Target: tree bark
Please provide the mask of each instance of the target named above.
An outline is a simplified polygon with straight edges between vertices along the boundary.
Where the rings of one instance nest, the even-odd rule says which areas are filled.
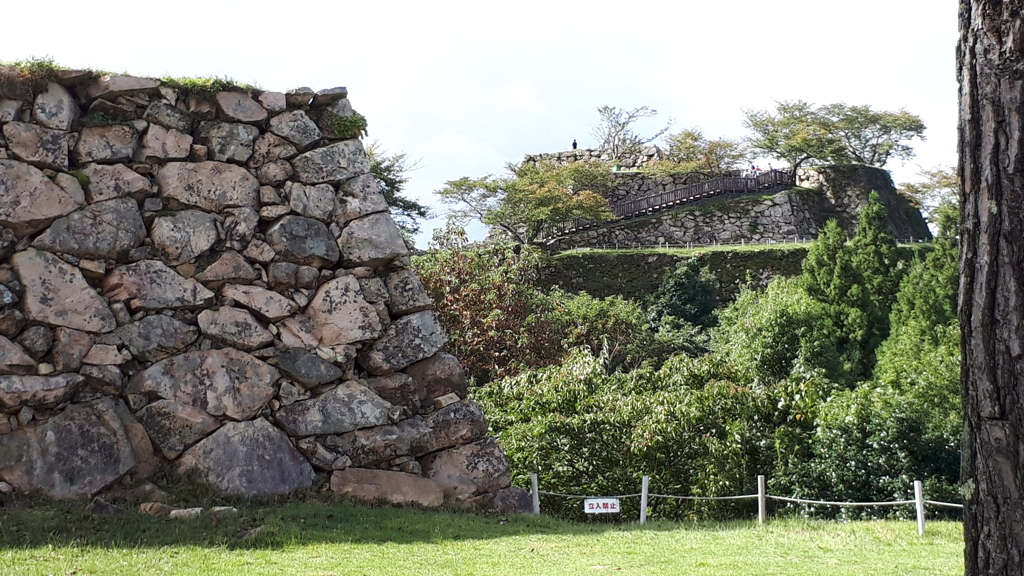
[[[965,427],[961,477],[964,487],[965,574],[969,575],[1024,574],[1024,24],[1021,0],[961,0],[957,74],[960,86],[959,175],[962,183],[961,272],[959,315],[962,333],[962,359],[961,380]]]

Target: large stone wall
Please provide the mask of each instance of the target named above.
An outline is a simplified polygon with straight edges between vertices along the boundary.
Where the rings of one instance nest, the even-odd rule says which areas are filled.
[[[509,488],[509,467],[499,447],[488,437],[483,413],[469,398],[459,361],[442,351],[446,339],[419,280],[408,267],[408,252],[370,170],[361,141],[343,120],[354,116],[345,88],[272,92],[233,91],[186,97],[155,79],[63,72],[48,81],[18,80],[17,71],[7,69],[0,113],[0,488],[41,492],[56,498],[86,496],[140,482],[161,470],[191,475],[224,493],[250,496],[291,493],[330,473],[330,488],[353,497],[437,505],[446,502],[494,504],[522,493]]]
[[[647,216],[611,221],[599,227],[582,231],[558,240],[552,246],[557,249],[580,247],[615,247],[731,243],[793,242],[816,238],[820,228],[829,218],[835,218],[849,233],[854,231],[859,210],[866,205],[871,191],[877,191],[888,212],[890,229],[899,240],[927,240],[931,237],[926,224],[918,209],[897,193],[887,172],[881,169],[865,166],[835,166],[801,171],[797,179],[802,187],[771,194],[749,194],[725,195]]]

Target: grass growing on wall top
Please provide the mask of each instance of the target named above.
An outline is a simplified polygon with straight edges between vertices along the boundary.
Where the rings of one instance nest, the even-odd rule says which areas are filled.
[[[925,537],[918,537],[914,522],[857,522],[845,523],[781,520],[759,527],[755,520],[724,523],[649,523],[642,526],[625,517],[621,523],[579,524],[532,516],[501,517],[383,507],[367,508],[336,502],[272,504],[254,502],[239,505],[240,516],[214,523],[205,517],[189,521],[147,516],[131,511],[124,517],[95,517],[84,512],[84,501],[26,505],[8,502],[0,527],[0,573],[16,575],[79,574],[127,575],[146,574],[193,575],[366,574],[383,575],[584,574],[606,570],[619,574],[654,575],[829,575],[900,574],[938,576],[962,573],[962,524],[955,522],[930,522]]]
[[[163,85],[173,89],[182,97],[194,97],[202,99],[212,98],[217,92],[232,91],[244,92],[251,94],[259,90],[257,86],[239,82],[227,77],[168,77],[160,78]]]

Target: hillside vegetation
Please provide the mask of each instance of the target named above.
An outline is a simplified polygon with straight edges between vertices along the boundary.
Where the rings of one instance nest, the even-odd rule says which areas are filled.
[[[857,501],[907,500],[913,496],[912,481],[922,479],[929,499],[957,502],[960,423],[958,387],[959,341],[955,312],[957,265],[954,213],[947,213],[932,249],[898,247],[886,228],[885,207],[875,198],[861,212],[856,234],[851,237],[832,221],[811,246],[633,253],[588,251],[558,255],[540,272],[544,257],[525,247],[499,244],[470,248],[457,235],[439,236],[438,249],[413,262],[435,301],[455,353],[475,378],[474,398],[482,405],[512,464],[516,484],[527,485],[530,473],[538,473],[547,491],[599,495],[633,493],[646,474],[663,494],[721,496],[753,493],[757,474],[767,475],[771,492],[815,499]],[[753,503],[663,501],[650,504],[653,518],[749,518]],[[908,509],[837,509],[799,505],[778,512],[845,516],[908,515]],[[544,507],[569,517],[583,516],[572,501],[548,498]]]

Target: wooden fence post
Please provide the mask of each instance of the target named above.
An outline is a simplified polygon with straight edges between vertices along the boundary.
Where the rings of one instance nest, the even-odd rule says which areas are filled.
[[[646,522],[649,484],[649,476],[646,475],[642,477],[642,486],[640,506],[640,515],[639,520],[640,524],[644,524]]]
[[[915,479],[914,483],[915,501],[918,531],[919,535],[923,536],[925,532],[925,506],[923,492],[923,486],[921,481]]]
[[[534,515],[539,515],[540,513],[539,485],[538,479],[538,475],[535,473],[531,474],[532,488],[533,512]]]
[[[765,524],[767,518],[766,501],[766,481],[764,475],[758,475],[757,480],[758,496],[757,494],[758,508],[758,520],[761,525]]]

